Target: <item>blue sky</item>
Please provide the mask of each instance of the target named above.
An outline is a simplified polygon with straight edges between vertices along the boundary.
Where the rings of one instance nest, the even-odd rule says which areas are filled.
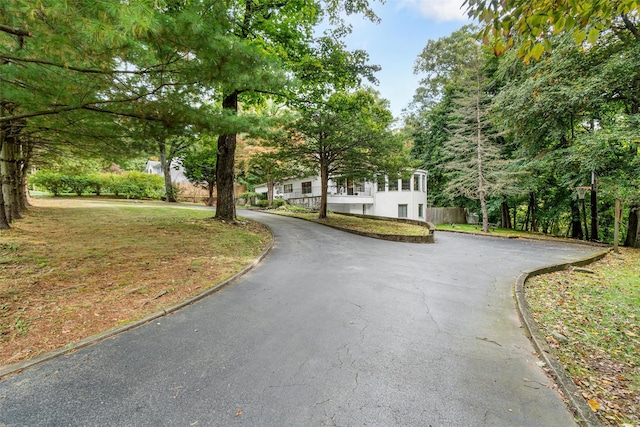
[[[363,49],[369,53],[370,63],[379,65],[383,68],[377,75],[380,84],[376,87],[382,96],[390,101],[392,111],[395,117],[400,117],[403,110],[411,101],[420,77],[413,74],[414,63],[417,56],[422,50],[429,39],[437,39],[448,35],[470,21],[466,17],[461,7],[463,0],[386,0],[385,4],[374,2],[372,6],[377,15],[381,18],[382,22],[376,25],[360,17],[350,17],[349,21],[353,27],[353,33],[347,37],[347,44],[350,49]]]

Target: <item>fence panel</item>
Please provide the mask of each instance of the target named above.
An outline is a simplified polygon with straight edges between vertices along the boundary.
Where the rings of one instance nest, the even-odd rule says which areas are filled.
[[[436,225],[441,224],[462,224],[467,223],[467,217],[466,212],[464,208],[448,207],[438,207],[434,208],[426,208],[426,220]]]

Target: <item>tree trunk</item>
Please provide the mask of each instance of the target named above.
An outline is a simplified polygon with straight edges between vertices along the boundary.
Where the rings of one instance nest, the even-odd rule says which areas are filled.
[[[624,245],[628,247],[636,248],[640,248],[640,204],[635,204],[630,206],[629,211],[628,224],[627,229],[627,233]]]
[[[512,229],[509,206],[508,205],[506,200],[502,200],[504,201],[501,204],[501,226],[506,229]]]
[[[216,218],[231,221],[235,221],[236,217],[234,190],[234,165],[236,141],[236,134],[228,134],[226,135],[221,135],[218,140],[218,151],[216,171],[217,191],[217,197]]]
[[[237,138],[236,134],[224,134],[219,136],[218,141],[218,148],[216,168],[217,197],[216,218],[234,222],[236,218],[234,190],[234,172],[235,154]],[[223,110],[230,112],[235,115],[238,111],[238,92],[234,91],[233,93],[224,97],[223,102]]]
[[[29,161],[30,153],[22,147],[23,149],[21,162],[19,164],[19,186],[18,188],[19,192],[18,196],[19,200],[20,211],[22,212],[26,210],[27,206],[31,206],[28,199],[28,188],[27,177],[28,169],[30,164]]]
[[[583,235],[580,216],[580,210],[576,201],[572,199],[570,203],[571,207],[571,238],[582,240],[583,239]]]
[[[538,232],[539,230],[537,219],[537,205],[536,201],[535,192],[531,191],[530,194],[530,200],[529,204],[531,212],[531,231],[534,232]]]
[[[20,219],[22,218],[19,198],[19,187],[20,183],[17,153],[18,149],[17,138],[12,138],[12,143],[8,144],[10,155],[9,163],[10,179],[10,194],[11,216],[12,220]]]
[[[167,158],[166,151],[166,144],[164,140],[158,141],[158,145],[160,157],[161,168],[163,173],[165,189],[165,201],[168,202],[173,203],[177,202],[173,189],[171,178],[171,164],[172,158]]]
[[[587,221],[586,212],[586,206],[585,201],[583,198],[581,202],[582,206],[582,214],[584,225],[584,233],[587,241],[588,239],[589,241],[589,229]]]
[[[208,182],[207,184],[208,196],[209,196],[206,206],[213,206],[214,202],[213,192],[214,190],[215,184],[212,182]]]
[[[274,197],[274,193],[275,181],[271,178],[267,180],[267,194],[268,204],[269,206],[273,206]]]
[[[9,148],[10,144],[5,131],[3,139],[4,140],[0,148],[0,193],[2,193],[4,212],[7,223],[11,223],[13,220],[12,214],[13,210],[11,206],[11,183],[10,156]]]
[[[597,188],[596,175],[594,171],[592,176],[591,195],[591,241],[599,241],[598,224],[598,217],[597,194]]]
[[[482,215],[482,232],[489,233],[488,214],[485,196],[483,168],[482,141],[483,132],[482,131],[481,108],[480,101],[481,97],[480,93],[481,87],[481,78],[478,70],[476,70],[476,75],[477,85],[475,90],[476,92],[475,104],[476,120],[476,132],[477,130],[476,138],[477,158],[478,180],[478,194],[481,205]]]
[[[9,229],[10,227],[8,218],[6,214],[6,211],[4,199],[4,192],[2,191],[4,179],[4,168],[2,159],[0,156],[0,229]],[[2,153],[4,144],[4,131],[0,128],[0,153]]]
[[[327,217],[327,197],[328,185],[329,173],[328,166],[323,160],[321,163],[321,200],[319,214],[319,218],[322,219]]]

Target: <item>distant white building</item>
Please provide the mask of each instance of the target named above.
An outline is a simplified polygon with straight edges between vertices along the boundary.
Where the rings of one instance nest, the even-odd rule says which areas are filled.
[[[341,179],[330,179],[328,185],[327,209],[331,211],[337,212],[419,220],[426,221],[425,217],[427,202],[427,171],[418,169],[407,179],[380,177],[376,182],[364,181],[356,181]],[[274,192],[276,197],[284,198],[290,204],[312,208],[320,208],[321,182],[319,175],[302,178],[289,179],[275,185]],[[267,192],[267,184],[262,184],[255,187],[255,191],[266,196]]]
[[[184,173],[184,168],[181,163],[179,159],[174,158],[170,164],[171,182],[174,183],[186,183],[190,181],[187,178]],[[146,165],[145,172],[151,174],[159,175],[160,176],[164,176],[161,163],[160,161],[156,161],[148,160]]]

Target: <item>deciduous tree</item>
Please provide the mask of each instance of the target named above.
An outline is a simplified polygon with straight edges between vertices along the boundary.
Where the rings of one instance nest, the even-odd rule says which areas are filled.
[[[388,108],[388,102],[379,98],[375,92],[363,89],[351,93],[339,92],[333,94],[326,102],[315,106],[299,109],[300,117],[291,129],[289,138],[281,148],[292,158],[307,162],[321,176],[321,200],[319,218],[325,218],[327,214],[327,190],[329,177],[340,175],[359,178],[372,178],[377,174],[396,174],[405,168],[412,166],[408,159],[408,149],[401,138],[390,130],[393,117]]]

